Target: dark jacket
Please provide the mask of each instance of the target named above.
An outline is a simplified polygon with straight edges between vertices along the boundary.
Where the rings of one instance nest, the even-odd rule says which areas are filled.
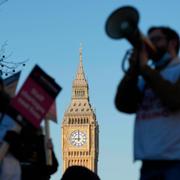
[[[46,165],[45,153],[44,136],[45,135],[38,135],[24,128],[21,133],[20,135],[12,131],[9,131],[6,136],[5,139],[10,145],[10,150],[15,157],[20,161],[22,172],[22,180],[48,180],[50,179],[50,175],[56,172],[58,167],[58,163],[56,158],[54,152],[52,152],[52,162],[53,162],[51,166]]]

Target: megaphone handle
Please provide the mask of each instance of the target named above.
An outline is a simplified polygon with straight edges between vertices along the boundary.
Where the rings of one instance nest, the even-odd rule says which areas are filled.
[[[126,60],[129,59],[130,55],[131,55],[133,50],[132,49],[128,49],[130,50],[127,50],[123,58],[122,63],[122,69],[124,73],[127,73],[127,69],[125,67]]]

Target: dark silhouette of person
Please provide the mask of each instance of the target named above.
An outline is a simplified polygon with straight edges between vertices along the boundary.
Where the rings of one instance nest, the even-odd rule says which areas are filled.
[[[134,132],[134,159],[142,161],[140,180],[180,180],[180,58],[178,57],[179,47],[179,35],[170,27],[159,26],[157,27],[151,27],[148,31],[148,37],[157,50],[156,57],[150,61],[149,56],[149,52],[143,44],[139,49],[135,49],[129,61],[129,68],[127,72],[119,83],[115,97],[115,107],[121,112],[131,114],[136,113]]]
[[[52,165],[47,165],[46,162],[44,138],[41,128],[37,129],[30,127],[24,127],[21,131],[21,133],[19,134],[13,131],[8,131],[4,139],[10,144],[10,148],[9,151],[19,160],[21,167],[22,174],[21,176],[21,180],[49,180],[51,175],[57,171],[58,167],[58,162],[55,156],[53,149],[52,150]]]
[[[73,165],[75,166],[71,166],[67,168],[62,177],[61,180],[100,180],[100,179],[97,174],[92,171],[89,169],[83,166],[79,166]]]
[[[4,142],[4,138],[8,130],[9,130],[14,127],[15,123],[12,118],[11,118],[7,115],[10,101],[11,100],[10,96],[6,92],[4,87],[4,83],[2,78],[0,76],[0,148],[1,148]],[[10,152],[7,152],[1,161],[0,166],[0,179],[5,180],[5,179],[14,180],[20,180],[21,170],[19,162]]]
[[[9,105],[11,98],[6,92],[4,88],[4,83],[2,78],[0,78],[0,136],[0,149],[1,147],[1,142],[6,141],[10,146],[7,154],[0,165],[0,178],[6,179],[21,180],[36,180],[49,180],[51,175],[57,171],[58,166],[58,162],[52,148],[52,165],[46,165],[44,137],[40,128],[38,129],[32,127],[34,126],[29,126],[23,127],[20,133],[18,133],[10,129],[14,126],[15,121],[11,120],[8,115],[9,111]],[[11,167],[8,163],[13,163]],[[18,172],[13,172],[13,170],[16,171]],[[21,178],[20,176],[21,173]]]

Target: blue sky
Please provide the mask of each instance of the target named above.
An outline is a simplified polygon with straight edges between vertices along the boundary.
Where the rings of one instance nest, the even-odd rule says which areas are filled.
[[[96,110],[97,119],[99,123],[100,129],[99,140],[100,138],[99,171],[99,175],[102,180],[114,180],[118,179],[133,180],[138,179],[140,162],[133,162],[133,133],[134,115],[128,115],[118,112],[114,106],[114,96],[118,82],[122,78],[123,74],[121,68],[121,64],[124,53],[132,46],[125,40],[112,40],[105,34],[104,27],[106,19],[111,12],[120,7],[126,5],[131,5],[137,8],[140,13],[140,19],[139,26],[142,32],[146,33],[147,29],[152,25],[169,25],[180,33],[179,12],[179,0],[166,1],[162,0],[108,0],[100,1],[94,0],[88,1],[78,0],[74,1],[66,0],[10,0],[0,6],[0,20],[1,24],[0,35],[0,45],[6,41],[8,42],[7,53],[13,53],[9,60],[14,61],[21,61],[28,58],[29,60],[26,66],[23,70],[19,86],[19,88],[35,64],[39,65],[59,83],[64,88],[57,99],[58,120],[58,124],[51,123],[51,136],[54,143],[55,152],[59,162],[59,171],[50,179],[55,180],[59,180],[62,174],[61,131],[61,125],[64,113],[70,103],[72,88],[72,82],[75,76],[79,62],[79,48],[81,42],[83,47],[83,61],[85,73],[89,84],[90,101],[92,105]]]

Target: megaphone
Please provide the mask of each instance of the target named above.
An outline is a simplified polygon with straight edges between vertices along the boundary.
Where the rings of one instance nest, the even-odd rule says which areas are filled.
[[[131,6],[125,6],[120,8],[119,8],[113,12],[112,13],[108,18],[105,25],[105,30],[108,36],[114,39],[119,39],[123,38],[127,39],[134,48],[138,48],[142,46],[144,44],[148,50],[149,53],[151,58],[155,57],[156,51],[156,49],[149,39],[144,36],[141,32],[138,27],[139,18],[139,14],[137,10],[137,9]]]

